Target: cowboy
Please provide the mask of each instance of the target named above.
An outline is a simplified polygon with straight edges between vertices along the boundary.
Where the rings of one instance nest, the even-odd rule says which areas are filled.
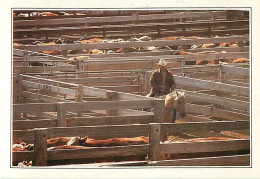
[[[167,70],[167,63],[164,59],[160,59],[159,61],[160,62],[155,64],[159,66],[159,70],[154,71],[152,74],[150,81],[151,90],[147,97],[153,97],[157,96],[166,95],[168,94],[176,88],[175,81],[174,81],[172,73]],[[173,122],[175,122],[176,116],[176,110],[174,110],[173,115]]]
[[[154,71],[152,75],[150,80],[151,90],[149,94],[146,96],[150,97],[154,97],[157,95],[161,95],[159,94],[165,95],[171,92],[176,87],[175,84],[172,73],[167,70],[167,63],[164,59],[160,59],[159,63],[157,63],[155,64],[159,66],[159,70]]]

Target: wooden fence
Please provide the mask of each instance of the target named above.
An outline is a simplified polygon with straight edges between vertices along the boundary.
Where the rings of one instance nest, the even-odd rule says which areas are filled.
[[[223,141],[191,142],[180,142],[167,144],[165,143],[160,143],[160,134],[166,132],[176,132],[203,131],[239,130],[249,129],[249,121],[237,121],[235,122],[218,122],[196,123],[157,124],[122,125],[110,126],[98,126],[70,127],[48,128],[36,129],[29,131],[13,131],[13,139],[23,139],[25,138],[35,140],[35,146],[34,151],[22,152],[13,152],[12,154],[14,163],[25,160],[30,161],[32,160],[36,166],[46,166],[48,160],[62,160],[69,159],[88,158],[120,156],[137,155],[148,155],[150,161],[160,161],[160,154],[171,154],[186,153],[207,152],[229,151],[246,150],[250,150],[250,140],[238,139]],[[149,135],[149,144],[145,145],[108,147],[84,149],[66,150],[55,150],[51,151],[47,150],[47,139],[62,136],[90,136],[96,138],[123,137],[146,136]],[[250,165],[250,155],[247,155],[247,157],[233,156],[236,162],[231,164],[235,166],[243,165],[248,166]],[[198,159],[186,159],[190,162],[177,163],[174,165],[214,165],[210,161],[199,164],[193,161]],[[225,166],[225,164],[221,161],[221,165]]]
[[[172,35],[175,36],[190,36],[194,34],[201,36],[209,36],[232,34],[248,34],[249,32],[248,26],[250,21],[244,20],[238,21],[228,21],[206,22],[190,22],[174,23],[170,22],[166,23],[154,23],[144,24],[122,25],[104,25],[100,26],[80,27],[64,27],[60,28],[58,27],[54,28],[34,29],[14,29],[14,33],[15,41],[29,41],[32,39],[24,39],[24,36],[31,36],[36,35],[38,39],[43,37],[47,40],[54,36],[61,36],[72,34],[87,34],[91,37],[95,32],[95,37],[108,38],[129,38],[137,34],[138,36],[145,35],[143,32],[146,31],[146,35],[160,37]],[[217,29],[218,27],[222,27],[225,26],[225,29]],[[177,29],[184,29],[181,31],[177,31]],[[192,28],[196,28],[196,30],[192,30]],[[124,33],[126,30],[128,33]],[[188,28],[191,30],[186,30]]]
[[[126,41],[122,42],[104,43],[99,43],[77,44],[66,44],[44,45],[33,45],[21,46],[17,46],[18,49],[24,49],[34,51],[45,51],[66,50],[72,50],[93,49],[103,49],[124,48],[139,47],[158,46],[156,47],[171,46],[189,45],[198,44],[214,43],[233,42],[238,42],[249,41],[249,36],[232,36],[228,37],[223,37],[207,38],[197,39],[167,40],[160,40],[144,41],[138,42],[140,41],[132,42]]]
[[[142,15],[135,14],[131,16],[106,17],[100,17],[74,18],[54,19],[48,19],[28,20],[24,20],[14,21],[13,25],[15,28],[21,26],[33,26],[38,25],[36,26],[51,25],[55,25],[82,24],[97,24],[102,23],[127,22],[134,22],[138,23],[138,21],[145,21],[175,19],[189,18],[196,17],[211,17],[215,16],[216,17],[220,16],[222,17],[226,15],[226,12],[222,11],[217,11],[213,12],[200,12],[182,13],[162,14]]]

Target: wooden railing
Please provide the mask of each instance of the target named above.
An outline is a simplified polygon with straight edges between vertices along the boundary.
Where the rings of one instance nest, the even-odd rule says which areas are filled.
[[[87,158],[106,157],[136,155],[148,155],[150,161],[160,161],[160,154],[167,154],[189,153],[204,152],[232,151],[243,150],[250,150],[250,140],[240,139],[217,141],[195,142],[181,142],[165,144],[167,143],[160,143],[160,137],[162,133],[169,132],[183,132],[187,133],[193,131],[209,131],[232,130],[245,130],[249,129],[250,121],[237,121],[235,122],[218,122],[196,123],[157,124],[156,123],[146,124],[126,125],[104,126],[93,126],[48,128],[36,129],[29,131],[13,131],[13,140],[18,139],[24,139],[26,138],[35,141],[34,151],[22,152],[13,152],[12,154],[14,163],[25,160],[26,161],[33,161],[35,166],[46,166],[48,160],[59,160],[72,159]],[[149,134],[149,144],[144,145],[128,146],[105,147],[85,149],[65,150],[55,150],[51,151],[47,150],[47,139],[62,136],[87,136],[95,138],[125,137],[148,136]],[[237,160],[233,164],[234,166],[241,165],[250,165],[249,154],[248,157],[240,159],[240,157],[231,156]],[[205,165],[212,165],[210,161],[209,163],[202,163]],[[183,165],[191,165],[186,163]],[[195,163],[193,165],[200,165]],[[192,162],[193,158],[189,161]]]

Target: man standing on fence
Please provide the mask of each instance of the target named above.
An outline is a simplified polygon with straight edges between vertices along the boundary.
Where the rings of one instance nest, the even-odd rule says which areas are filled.
[[[175,81],[174,81],[172,73],[167,70],[167,63],[164,59],[160,59],[159,61],[160,62],[155,64],[159,66],[159,69],[153,72],[150,81],[151,90],[150,93],[146,96],[149,97],[155,97],[169,94],[172,91],[176,88]],[[174,110],[173,115],[173,120],[172,122],[174,123],[176,119],[176,110]]]

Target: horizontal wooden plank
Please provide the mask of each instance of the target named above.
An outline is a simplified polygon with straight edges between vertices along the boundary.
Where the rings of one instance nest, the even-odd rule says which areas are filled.
[[[248,102],[241,101],[229,98],[227,98],[219,96],[211,95],[200,93],[198,93],[190,91],[186,91],[186,95],[185,95],[187,102],[190,100],[204,102],[212,103],[213,104],[217,104],[229,107],[236,108],[244,110],[250,110],[250,103]]]
[[[98,140],[99,139],[105,139],[115,137],[129,137],[146,136],[148,135],[150,126],[146,124],[136,124],[134,125],[118,125],[104,126],[100,126],[74,127],[66,127],[52,128],[48,128],[48,138],[52,138],[62,136],[87,136]]]
[[[233,85],[246,87],[250,87],[250,85],[251,84],[242,82],[231,80],[233,79],[229,79],[227,80],[225,79],[220,81],[223,83],[225,83]]]
[[[229,93],[231,93],[244,96],[249,96],[250,94],[249,88],[227,84],[219,82],[215,82],[206,80],[201,80],[193,78],[182,77],[180,76],[174,75],[174,79],[178,86],[178,84],[179,84],[187,86],[200,88],[205,89],[214,90]]]
[[[62,82],[54,80],[44,78],[36,76],[27,75],[23,74],[21,74],[22,77],[32,80],[37,80],[39,82],[47,84],[59,84],[60,86],[65,85],[74,87],[78,87],[79,85],[71,83],[66,82]],[[39,73],[35,73],[38,75],[39,75]],[[60,73],[59,71],[58,73]]]
[[[37,112],[53,112],[57,111],[57,104],[51,103],[53,104],[47,103],[28,103],[26,104],[13,104],[13,111],[16,112],[28,112],[32,111]]]
[[[23,141],[27,143],[28,142],[34,142],[35,138],[35,131],[33,130],[13,130],[13,140],[19,140]]]
[[[75,18],[54,19],[46,19],[28,20],[24,20],[14,21],[13,25],[14,27],[25,26],[46,25],[75,24],[97,23],[112,22],[116,22],[137,21],[151,20],[170,19],[181,18],[200,17],[204,17],[221,16],[225,15],[225,11],[217,11],[215,12],[201,12],[183,13],[163,14],[142,15],[123,16],[107,17],[95,17]]]
[[[109,90],[101,89],[92,87],[84,86],[83,87],[83,95],[93,96],[102,98],[106,98],[107,96],[106,97],[107,92],[111,91]]]
[[[213,38],[193,39],[171,40],[157,40],[137,42],[129,42],[101,43],[75,44],[45,45],[40,45],[42,46],[37,45],[17,46],[18,49],[25,49],[35,51],[44,51],[63,50],[70,50],[91,49],[101,49],[122,48],[140,47],[155,46],[160,46],[158,47],[166,46],[170,46],[189,45],[207,43],[212,43],[233,42],[249,41],[249,36],[237,36],[233,37],[219,37]]]
[[[208,122],[213,120],[206,118],[193,115],[189,114],[186,114],[186,117],[182,119],[178,119],[181,120],[183,122]]]
[[[65,94],[73,96],[76,96],[77,94],[77,90],[67,88],[59,87],[52,85],[40,83],[34,82],[23,80],[22,81],[22,85],[26,87],[34,88],[48,91],[53,92],[58,92],[60,94]]]
[[[14,120],[13,123],[13,130],[24,130],[28,129],[41,128],[56,127],[57,125],[57,120],[55,119],[41,119],[39,120]]]
[[[53,113],[43,112],[37,112],[31,111],[28,113],[27,114],[35,116],[39,118],[40,119],[57,119],[57,114],[52,112]]]
[[[144,115],[140,116],[114,116],[96,117],[79,117],[71,118],[67,119],[67,125],[68,127],[75,126],[89,126],[108,125],[116,125],[135,124],[146,124],[153,123],[153,115]]]
[[[187,153],[192,153],[209,152],[228,151],[245,150],[249,150],[250,148],[250,140],[242,139],[238,139],[234,140],[229,140],[215,141],[195,142],[179,142],[168,144],[161,144],[160,147],[160,152],[163,154],[168,154]]]
[[[85,149],[61,150],[47,151],[48,159],[49,160],[60,160],[69,159],[84,158],[88,158],[107,157],[120,156],[139,155],[147,155],[149,152],[149,145],[143,145],[137,146],[132,145],[130,146],[118,146],[112,147],[92,148]]]
[[[35,99],[46,102],[50,103],[63,102],[71,102],[68,100],[63,99],[50,96],[46,95],[38,94],[33,92],[23,91],[22,93],[21,91],[21,96],[23,97],[32,98],[30,99]]]
[[[248,68],[244,68],[231,66],[227,65],[221,65],[221,68],[222,72],[230,74],[237,74],[235,75],[245,76],[249,77],[250,71]]]
[[[114,77],[96,77],[80,78],[64,78],[58,80],[63,81],[65,81],[71,83],[107,83],[124,82],[131,82],[135,80],[137,80],[138,77],[136,76],[116,76]]]
[[[125,101],[89,101],[81,103],[82,102],[78,102],[64,103],[64,108],[65,110],[74,111],[79,111],[98,110],[111,110],[130,109],[148,108],[152,108],[154,105],[154,100],[150,99],[151,100],[147,100]]]
[[[103,32],[104,28],[107,33],[110,31],[119,31],[128,30],[130,31],[134,29],[137,31],[152,30],[157,30],[158,28],[166,30],[171,30],[174,28],[194,28],[198,27],[203,28],[211,26],[215,27],[218,26],[225,26],[230,28],[232,25],[232,28],[239,26],[248,26],[250,21],[246,20],[239,20],[237,21],[226,21],[204,22],[184,22],[186,23],[180,22],[174,23],[170,22],[162,23],[144,23],[138,24],[116,25],[109,25],[91,26],[69,27],[54,27],[50,28],[30,29],[14,29],[14,35],[16,38],[23,35],[30,34],[30,35],[35,34],[43,36],[44,36],[47,32],[49,36],[52,35],[60,35],[87,32]]]
[[[211,115],[215,117],[218,117],[229,120],[249,120],[249,115],[243,113],[239,113],[225,110],[219,109],[217,109],[213,107],[207,107],[207,106],[191,104],[187,103],[185,107],[187,109],[185,109],[187,113],[191,113],[207,115]]]
[[[235,130],[250,129],[250,122],[248,121],[211,121],[207,122],[196,122],[184,123],[166,124],[161,124],[161,130],[167,132],[171,133],[178,132],[200,131],[214,131],[231,130]]]
[[[117,114],[120,116],[135,115],[153,115],[153,112],[150,112],[138,110],[124,109],[122,110],[117,111]]]
[[[76,70],[75,66],[69,66],[65,65],[67,66],[27,66],[29,67],[25,66],[14,66],[13,69],[16,70],[20,70],[21,72],[25,72],[29,73],[33,72],[37,72],[54,71],[74,71]]]
[[[152,166],[250,166],[250,155],[237,155],[233,156],[229,156],[211,157],[201,158],[183,159],[173,160],[161,161],[151,162],[147,165]]]
[[[18,151],[20,152],[16,151],[13,151],[12,154],[12,161],[13,163],[26,161],[30,162],[28,161],[34,161],[34,153],[35,155],[34,151]]]
[[[139,90],[139,86],[137,85],[122,85],[118,86],[95,86],[98,88],[109,90],[111,90],[121,92],[129,93],[134,92],[138,92]]]
[[[246,113],[239,112],[241,113],[235,112],[231,112],[226,110],[222,110],[214,108],[212,108],[212,114],[213,116],[222,118],[232,120],[247,120],[245,121],[249,120],[248,121],[250,120],[250,116]]]
[[[23,50],[17,49],[13,49],[13,55],[15,56],[24,57],[25,56],[25,52]]]

